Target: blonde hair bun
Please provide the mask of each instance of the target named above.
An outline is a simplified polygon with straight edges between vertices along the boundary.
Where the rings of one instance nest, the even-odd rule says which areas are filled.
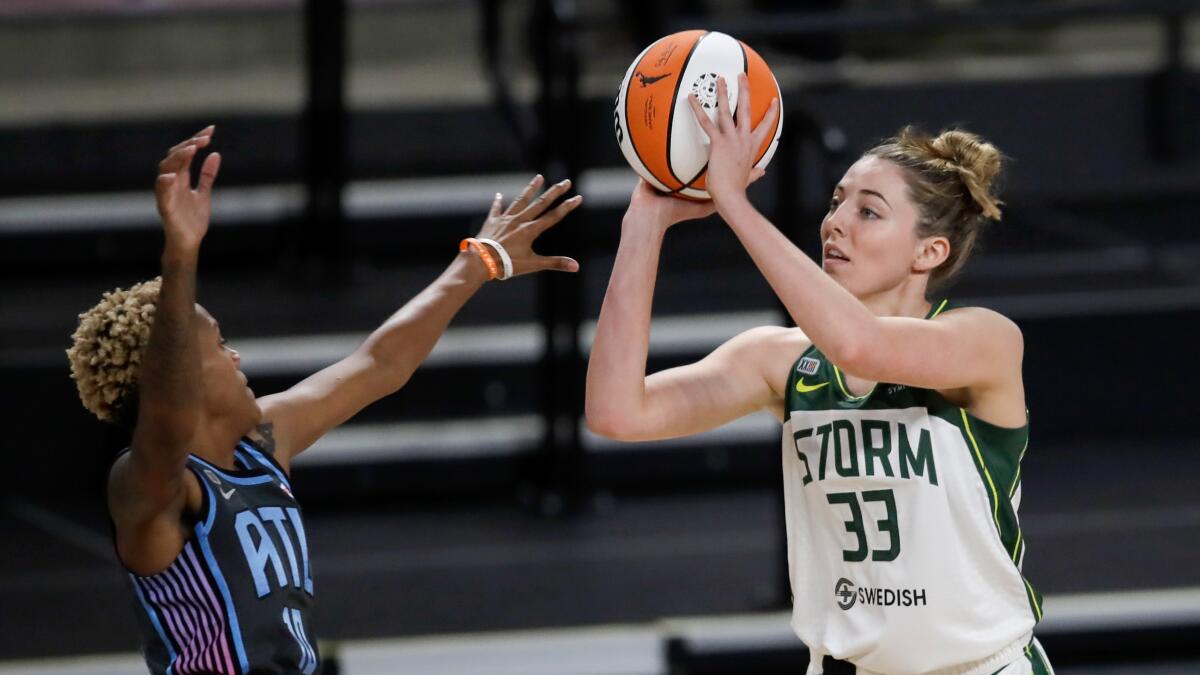
[[[973,133],[955,129],[945,130],[935,137],[931,137],[907,126],[898,138],[900,145],[908,145],[921,154],[926,155],[926,163],[935,170],[957,173],[967,191],[983,216],[995,220],[1001,219],[1000,201],[994,195],[994,183],[1001,173],[1003,156],[995,146]]]

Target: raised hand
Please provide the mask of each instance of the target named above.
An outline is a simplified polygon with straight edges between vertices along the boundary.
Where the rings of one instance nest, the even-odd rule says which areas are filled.
[[[704,218],[715,213],[716,209],[712,201],[708,200],[698,201],[665,194],[655,189],[645,179],[640,179],[632,194],[626,216],[635,218],[639,222],[652,223],[666,228],[683,221]],[[753,168],[747,182],[752,183],[765,175],[765,169]]]
[[[532,199],[545,180],[537,174],[521,193],[507,208],[502,210],[503,196],[497,193],[478,237],[496,240],[508,251],[513,263],[513,276],[544,270],[575,272],[580,268],[578,262],[568,257],[560,256],[543,256],[534,252],[532,248],[534,242],[540,235],[560,221],[583,201],[580,194],[564,201],[552,210],[548,207],[571,188],[570,180],[565,180],[551,187],[535,199]]]
[[[739,76],[738,112],[735,120],[729,109],[727,85],[723,77],[717,80],[717,120],[710,120],[694,93],[689,96],[689,101],[698,123],[710,139],[706,180],[706,189],[716,202],[743,195],[746,187],[754,178],[754,163],[767,136],[773,128],[778,111],[778,99],[773,99],[764,117],[756,127],[751,128],[749,84],[744,72]]]
[[[715,208],[710,201],[696,201],[665,194],[654,189],[646,180],[640,178],[632,194],[626,216],[635,218],[639,221],[656,224],[665,228],[683,221],[703,218],[715,213]]]
[[[192,188],[190,168],[197,151],[209,145],[215,128],[210,126],[171,148],[159,165],[155,187],[156,205],[161,219],[168,248],[189,251],[197,250],[208,229],[211,212],[211,190],[219,169],[221,158],[218,153],[211,153],[203,162],[196,188]]]

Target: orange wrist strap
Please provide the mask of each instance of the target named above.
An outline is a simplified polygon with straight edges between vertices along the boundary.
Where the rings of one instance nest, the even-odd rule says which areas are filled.
[[[474,238],[465,238],[460,242],[459,251],[465,251],[469,247],[481,258],[488,272],[489,280],[493,280],[499,277],[499,269],[497,264],[488,250],[480,241]]]

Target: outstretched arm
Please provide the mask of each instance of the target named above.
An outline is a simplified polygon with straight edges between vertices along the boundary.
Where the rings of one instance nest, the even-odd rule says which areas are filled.
[[[589,428],[599,434],[620,440],[637,441],[685,436],[714,428],[761,408],[779,410],[787,367],[778,363],[786,358],[789,343],[797,355],[803,350],[796,332],[776,327],[757,328],[731,339],[699,362],[650,375],[646,373],[653,296],[661,247],[666,228],[678,221],[712,214],[712,205],[657,195],[643,180],[637,186],[622,225],[621,237],[610,281],[601,310],[589,360],[586,396],[586,415]]]
[[[402,388],[420,364],[424,361],[454,316],[487,280],[488,274],[480,257],[469,249],[460,253],[437,279],[377,328],[353,354],[313,375],[288,390],[259,399],[265,424],[274,440],[276,457],[286,469],[292,459],[332,428],[343,423],[367,405]],[[479,237],[496,240],[511,254],[515,275],[545,270],[576,272],[579,264],[567,257],[538,256],[531,248],[535,240],[579,205],[583,198],[577,195],[550,210],[550,205],[571,187],[567,180],[553,186],[534,201],[532,197],[541,186],[541,176],[536,177],[507,209],[502,211],[501,195],[497,194]]]
[[[156,186],[156,203],[163,227],[165,242],[162,257],[162,284],[148,343],[139,375],[138,413],[127,470],[132,474],[143,507],[154,511],[177,497],[190,441],[200,414],[200,393],[195,385],[199,377],[199,357],[193,322],[195,318],[196,269],[201,242],[207,231],[211,209],[211,189],[219,168],[220,156],[215,153],[208,155],[202,167],[197,189],[191,187],[190,165],[198,149],[209,144],[214,129],[210,127],[171,149],[160,165]]]
[[[845,371],[865,379],[936,389],[1011,386],[1014,372],[1019,381],[1019,366],[1023,349],[1022,337],[1015,324],[1000,314],[981,308],[968,308],[944,314],[934,321],[902,317],[879,317],[827,274],[754,208],[746,196],[744,181],[753,164],[754,153],[771,127],[778,106],[773,105],[757,128],[751,129],[748,86],[742,83],[736,123],[729,110],[724,79],[718,81],[718,109],[716,122],[709,119],[693,96],[691,103],[698,122],[711,139],[707,187],[722,218],[729,224],[796,323],[829,359]]]
[[[146,558],[145,546],[155,547],[153,532],[175,533],[184,498],[183,479],[188,448],[200,416],[201,400],[197,384],[200,370],[195,323],[196,270],[200,246],[209,226],[211,189],[219,168],[220,156],[213,152],[204,161],[196,190],[191,187],[190,165],[198,149],[209,145],[214,130],[211,126],[171,149],[160,165],[154,193],[165,237],[162,259],[162,283],[148,343],[143,356],[138,383],[138,411],[129,458],[115,465],[110,481],[110,510],[118,529],[118,548],[126,562],[135,565]]]

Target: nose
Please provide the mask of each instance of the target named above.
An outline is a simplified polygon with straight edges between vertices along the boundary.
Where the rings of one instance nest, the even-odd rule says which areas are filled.
[[[830,239],[833,234],[837,234],[840,238],[845,236],[845,230],[840,217],[841,205],[835,211],[827,215],[821,227],[821,237],[822,241]]]
[[[235,365],[236,366],[240,367],[240,355],[238,351],[232,348],[229,348],[232,357]]]

